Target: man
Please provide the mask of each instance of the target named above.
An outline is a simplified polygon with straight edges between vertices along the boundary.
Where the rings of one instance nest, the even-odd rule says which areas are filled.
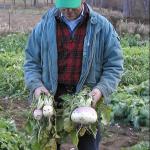
[[[91,9],[91,7],[87,3],[80,0],[56,0],[55,4],[56,6],[51,9],[43,16],[41,20],[33,30],[30,36],[27,47],[25,51],[26,59],[24,67],[25,73],[25,81],[27,86],[33,94],[37,97],[42,93],[51,94],[55,95],[55,101],[58,102],[58,108],[61,100],[57,97],[65,93],[72,93],[81,91],[84,85],[89,85],[92,89],[91,94],[93,97],[92,107],[94,107],[103,95],[105,104],[109,102],[109,96],[116,88],[120,80],[123,69],[123,57],[118,36],[110,22],[105,18]],[[99,150],[100,134],[98,130],[96,139],[91,135],[87,134],[79,139],[78,150]]]

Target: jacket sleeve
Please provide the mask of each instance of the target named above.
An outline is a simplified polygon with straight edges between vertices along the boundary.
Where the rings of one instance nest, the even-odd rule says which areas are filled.
[[[41,29],[41,21],[33,30],[29,37],[27,45],[25,51],[25,58],[24,69],[25,83],[28,89],[32,92],[38,87],[42,86],[43,85],[41,80],[41,76],[42,70],[41,64],[40,47],[41,47],[40,45]]]
[[[101,91],[104,98],[104,102],[107,103],[109,102],[109,95],[113,93],[117,87],[122,75],[123,69],[123,56],[121,47],[119,38],[116,32],[113,27],[109,22],[106,27],[105,25],[105,34],[104,41],[105,39],[103,58],[103,65],[102,63],[103,69],[102,74],[99,82],[96,87],[97,88]]]

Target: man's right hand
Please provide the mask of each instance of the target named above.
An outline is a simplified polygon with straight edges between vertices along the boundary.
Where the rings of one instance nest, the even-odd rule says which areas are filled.
[[[40,93],[45,93],[46,95],[50,95],[49,91],[43,86],[36,88],[34,92],[34,96],[37,98],[42,94]]]

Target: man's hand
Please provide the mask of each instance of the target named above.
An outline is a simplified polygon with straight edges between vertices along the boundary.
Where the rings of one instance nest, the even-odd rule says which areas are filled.
[[[98,101],[99,101],[102,96],[102,94],[100,90],[96,88],[92,90],[90,94],[91,95],[93,99],[92,103],[92,107],[95,108]]]
[[[45,93],[46,95],[50,95],[49,91],[43,86],[36,88],[34,92],[35,97],[38,98],[39,97],[41,93]]]

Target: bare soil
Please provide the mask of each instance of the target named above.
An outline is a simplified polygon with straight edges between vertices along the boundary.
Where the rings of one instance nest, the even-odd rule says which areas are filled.
[[[120,126],[117,124],[115,125],[106,127],[106,131],[102,138],[102,141],[100,145],[100,150],[121,150],[121,148],[125,147],[129,147],[133,145],[134,145],[140,141],[147,141],[149,140],[148,129],[143,130],[139,131],[135,131],[132,127],[126,126]],[[14,100],[12,101],[6,98],[4,99],[0,99],[0,117],[10,117],[15,120],[17,126],[19,130],[23,129],[24,126],[27,118],[27,112],[29,109],[29,105],[27,101],[19,100]],[[64,144],[61,146],[61,150],[69,150],[74,147],[73,146],[72,144],[68,142],[69,143]]]
[[[43,12],[39,12],[40,10],[36,12],[32,12],[32,10],[26,10],[26,12],[22,12],[21,10],[1,10],[0,8],[0,34],[3,34],[11,32],[30,32],[35,25],[40,19],[41,17],[41,13]]]

